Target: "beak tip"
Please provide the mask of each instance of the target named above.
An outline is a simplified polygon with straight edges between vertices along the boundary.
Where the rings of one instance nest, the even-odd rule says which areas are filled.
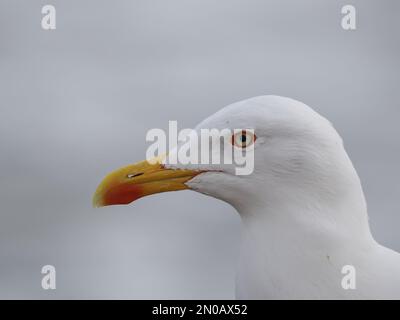
[[[104,206],[104,204],[100,196],[96,193],[97,194],[94,194],[92,201],[92,207],[95,208],[99,208]]]
[[[183,190],[188,188],[185,182],[192,178],[199,172],[191,170],[175,170],[167,169],[157,161],[153,164],[147,160],[115,170],[106,176],[98,186],[93,196],[92,203],[93,208],[115,205],[126,205],[142,197],[153,194],[162,192]]]

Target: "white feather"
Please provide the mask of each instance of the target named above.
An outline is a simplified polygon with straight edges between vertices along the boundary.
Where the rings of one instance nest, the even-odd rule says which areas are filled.
[[[287,98],[275,96],[261,96],[230,105],[200,123],[197,129],[206,128],[254,128],[257,136],[255,147],[255,170],[250,176],[237,176],[233,174],[233,166],[209,165],[198,165],[199,169],[222,169],[222,172],[207,172],[199,175],[186,184],[192,189],[223,200],[233,205],[239,213],[243,221],[242,242],[237,277],[237,297],[247,299],[400,299],[400,254],[375,243],[369,228],[366,204],[359,178],[343,146],[342,140],[330,123],[303,103]],[[345,290],[342,286],[342,268],[346,265],[353,265],[356,271],[356,289]]]

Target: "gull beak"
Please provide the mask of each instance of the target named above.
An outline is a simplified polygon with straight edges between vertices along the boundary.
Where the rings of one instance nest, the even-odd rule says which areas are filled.
[[[93,197],[93,207],[100,207],[114,205],[128,204],[142,197],[153,194],[170,191],[175,191],[188,189],[184,182],[186,182],[202,171],[174,169],[167,169],[161,162],[161,158],[142,161],[135,164],[123,167],[107,175],[99,185]]]

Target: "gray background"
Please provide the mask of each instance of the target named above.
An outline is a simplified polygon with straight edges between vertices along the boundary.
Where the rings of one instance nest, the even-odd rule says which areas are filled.
[[[91,209],[91,196],[104,174],[117,167],[143,159],[148,145],[144,138],[150,128],[168,128],[168,120],[178,120],[180,128],[190,127],[227,104],[259,94],[278,94],[301,100],[331,120],[343,137],[348,151],[361,177],[368,202],[372,231],[378,242],[400,251],[399,112],[399,1],[350,1],[357,9],[357,31],[345,31],[340,27],[341,8],[347,1],[164,0],[121,1],[31,1],[0,0],[0,298],[234,298],[234,270],[239,240],[240,220],[233,208],[223,202],[189,191],[163,194],[146,198],[128,206]],[[51,3],[57,8],[57,28],[54,32],[41,30],[41,6]],[[57,273],[57,290],[41,290],[41,267],[46,264],[56,265]]]

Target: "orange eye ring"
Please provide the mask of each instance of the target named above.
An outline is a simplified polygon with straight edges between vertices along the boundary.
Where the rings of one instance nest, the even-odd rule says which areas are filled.
[[[250,146],[255,142],[257,138],[253,131],[247,130],[242,130],[232,135],[232,137],[231,144],[235,146],[242,149],[246,148]]]

